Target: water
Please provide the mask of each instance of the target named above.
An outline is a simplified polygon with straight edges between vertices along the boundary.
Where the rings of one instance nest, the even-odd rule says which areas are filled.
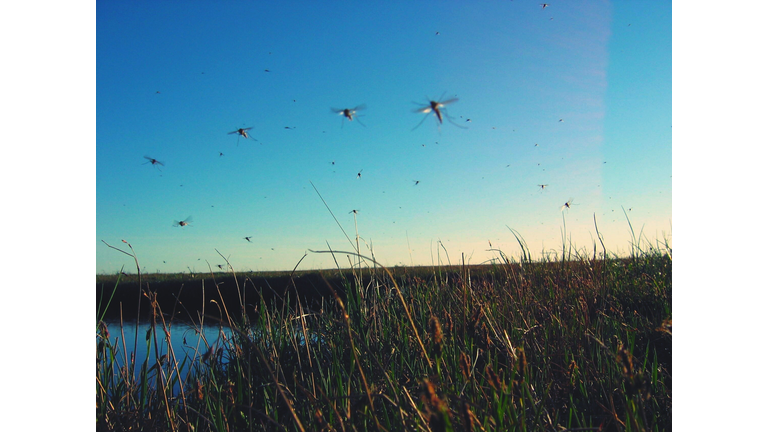
[[[157,340],[157,353],[155,349],[155,340],[151,337],[148,350],[147,335],[151,328],[151,322],[139,322],[137,334],[136,321],[132,322],[124,322],[121,330],[119,322],[106,322],[109,333],[109,341],[115,349],[115,359],[118,367],[122,367],[131,360],[131,355],[135,353],[135,361],[134,374],[138,375],[145,360],[149,369],[156,364],[156,359],[165,355],[170,359],[175,357],[180,367],[179,373],[183,379],[189,371],[191,366],[199,362],[201,357],[206,353],[211,345],[216,349],[223,346],[223,338],[230,339],[233,332],[227,328],[214,325],[195,326],[190,323],[180,322],[173,323],[169,328],[170,338],[170,348],[173,352],[173,357],[169,353],[169,346],[162,326],[156,325],[155,332]],[[101,340],[97,335],[97,343]],[[134,339],[136,341],[134,352]]]

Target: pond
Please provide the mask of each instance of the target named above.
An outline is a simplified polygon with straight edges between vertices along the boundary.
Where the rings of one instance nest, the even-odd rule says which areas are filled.
[[[189,322],[174,322],[168,327],[170,338],[170,348],[164,331],[161,325],[156,325],[155,329],[156,339],[152,335],[151,323],[147,321],[143,322],[124,322],[121,327],[120,322],[105,321],[109,336],[109,341],[114,351],[116,370],[130,363],[132,356],[135,355],[134,376],[138,376],[145,361],[147,361],[147,369],[155,366],[158,358],[175,358],[179,367],[179,373],[183,380],[194,364],[199,364],[212,346],[214,354],[223,345],[224,339],[229,340],[232,336],[232,330],[226,327],[208,324],[202,325],[195,325]],[[97,334],[97,347],[101,339]]]

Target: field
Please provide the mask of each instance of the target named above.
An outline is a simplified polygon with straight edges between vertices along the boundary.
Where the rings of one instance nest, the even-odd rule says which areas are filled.
[[[662,431],[672,429],[672,262],[670,246],[634,248],[629,257],[617,257],[605,252],[563,250],[563,254],[534,261],[521,240],[522,255],[514,259],[499,251],[499,265],[385,268],[354,254],[355,268],[280,274],[238,274],[235,270],[205,275],[142,275],[97,278],[96,430],[230,431],[269,430],[305,431],[426,430]],[[219,323],[225,331],[216,341],[202,340],[199,351],[182,356],[169,349],[171,333],[200,325],[200,321]],[[112,321],[142,318],[154,323],[151,331],[137,335],[121,334],[119,325],[103,323],[109,316]],[[169,353],[152,364],[141,358],[124,358],[125,344],[139,343],[158,353]]]

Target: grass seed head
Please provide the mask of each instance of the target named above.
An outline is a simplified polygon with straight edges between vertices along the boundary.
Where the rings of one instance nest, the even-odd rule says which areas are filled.
[[[669,334],[671,337],[672,333],[672,319],[671,317],[669,318],[664,320],[660,326],[656,329],[657,331]]]
[[[320,429],[321,430],[328,430],[329,426],[327,422],[326,422],[320,409],[316,409],[314,413],[314,418],[317,425]]]
[[[460,356],[460,367],[461,373],[463,377],[465,380],[469,380],[470,374],[470,360],[468,356],[463,352],[462,352]]]
[[[99,321],[98,328],[99,326],[99,332],[102,338],[106,340],[108,340],[110,336],[109,331],[107,325],[103,321]]]
[[[506,391],[506,387],[499,377],[495,372],[490,363],[485,367],[486,378],[488,382],[494,390],[496,392]]]
[[[517,348],[518,353],[516,366],[517,378],[518,381],[522,381],[525,374],[527,370],[527,361],[524,349],[521,347]]]
[[[464,427],[467,431],[474,431],[475,429],[474,425],[477,423],[478,425],[481,424],[473,412],[472,412],[468,403],[464,402],[463,407],[461,411],[462,419]]]
[[[428,322],[429,330],[433,343],[433,350],[436,357],[441,357],[443,349],[443,334],[441,326],[439,320],[433,314]]]
[[[617,361],[622,367],[622,371],[625,376],[626,377],[631,379],[633,372],[633,366],[631,353],[630,353],[622,346],[620,346],[617,355]]]

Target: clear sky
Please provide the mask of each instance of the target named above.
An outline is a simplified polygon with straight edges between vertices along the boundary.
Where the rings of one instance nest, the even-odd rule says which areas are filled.
[[[131,242],[145,272],[205,271],[224,262],[216,250],[229,258],[236,271],[293,269],[308,249],[353,249],[313,187],[313,183],[351,240],[355,239],[355,209],[362,251],[386,265],[424,265],[442,261],[478,263],[497,256],[488,245],[517,257],[520,249],[509,227],[520,233],[534,254],[561,250],[563,225],[573,246],[591,250],[595,236],[593,214],[610,252],[627,254],[631,237],[624,207],[634,229],[652,241],[672,238],[672,2],[552,1],[546,9],[534,1],[432,2],[191,2],[107,1],[96,4],[96,273],[136,272],[132,259],[103,245]],[[459,100],[445,106],[442,126],[434,116],[413,111],[440,98]],[[298,269],[333,268],[330,255],[308,254]],[[352,123],[330,110],[366,105]],[[255,141],[228,132],[247,127]],[[145,155],[162,162],[163,166],[146,163]],[[172,226],[191,215],[189,226]],[[563,212],[560,207],[571,198],[573,206]]]

